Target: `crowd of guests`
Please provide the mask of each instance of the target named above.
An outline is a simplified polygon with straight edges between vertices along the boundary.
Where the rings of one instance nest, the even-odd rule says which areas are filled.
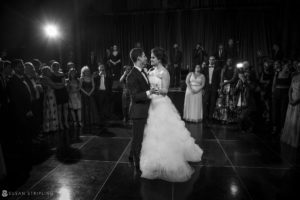
[[[110,73],[107,73],[103,64],[98,63],[98,69],[93,74],[88,66],[82,67],[80,72],[77,72],[74,63],[69,62],[64,73],[59,62],[53,60],[46,64],[42,64],[39,60],[35,59],[30,62],[25,62],[20,59],[10,60],[0,60],[0,90],[1,96],[0,110],[1,124],[2,124],[0,154],[1,159],[0,166],[2,172],[4,167],[2,160],[4,159],[6,163],[8,174],[15,174],[15,163],[24,163],[23,170],[30,169],[31,165],[33,142],[39,140],[47,139],[49,135],[60,134],[64,134],[66,129],[77,127],[87,128],[104,126],[105,120],[110,118],[112,112],[111,99],[112,77]]]
[[[219,121],[224,124],[233,123],[239,123],[242,130],[246,132],[255,131],[262,131],[260,127],[271,127],[270,132],[275,136],[280,136],[282,141],[289,144],[294,147],[299,146],[300,124],[300,62],[297,60],[278,59],[278,54],[273,54],[269,57],[265,57],[257,67],[251,66],[248,61],[244,61],[237,63],[238,60],[228,57],[224,66],[217,63],[216,56],[210,56],[207,64],[206,59],[200,64],[195,64],[194,70],[187,75],[186,82],[187,86],[185,96],[183,117],[186,121],[193,122],[198,122],[203,120],[210,121]]]

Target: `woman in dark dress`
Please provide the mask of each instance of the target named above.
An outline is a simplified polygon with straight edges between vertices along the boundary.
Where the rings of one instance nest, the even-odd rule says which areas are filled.
[[[121,55],[117,46],[118,45],[114,45],[112,49],[112,50],[109,61],[112,71],[113,80],[119,80],[121,75],[121,69],[122,65],[121,60]]]
[[[97,125],[99,122],[99,117],[97,113],[97,109],[93,95],[95,87],[94,80],[91,74],[90,70],[88,66],[84,66],[81,70],[80,85],[82,104],[82,114],[83,126],[86,127],[90,127],[93,125]]]
[[[291,83],[291,75],[289,69],[288,63],[283,63],[283,64],[282,68],[279,61],[275,61],[274,64],[275,74],[273,80],[272,88],[272,92],[273,122],[273,134],[280,134],[284,125],[289,99],[289,90]]]
[[[264,111],[263,115],[267,123],[268,122],[270,121],[271,111],[272,93],[272,86],[273,74],[271,68],[268,61],[264,61],[264,68],[260,77],[261,93],[262,100],[264,103]]]
[[[53,62],[51,66],[52,72],[53,70],[53,75],[51,76],[51,80],[55,83],[62,83],[63,85],[61,88],[57,89],[56,88],[54,92],[55,94],[57,107],[58,111],[59,127],[62,131],[64,128],[64,126],[65,125],[66,128],[69,128],[68,119],[68,105],[69,97],[65,83],[65,79],[64,75],[61,71],[60,64],[57,62]],[[62,115],[64,118],[64,125],[63,125],[62,119]]]

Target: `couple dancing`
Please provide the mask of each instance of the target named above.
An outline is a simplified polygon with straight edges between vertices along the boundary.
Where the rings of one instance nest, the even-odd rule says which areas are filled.
[[[167,60],[164,49],[158,47],[151,50],[151,63],[152,67],[148,74],[143,69],[148,61],[142,48],[135,48],[130,51],[130,57],[134,65],[127,77],[127,84],[132,100],[130,114],[133,121],[133,136],[131,152],[136,169],[141,175],[141,177],[149,179],[161,179],[172,182],[183,182],[188,180],[195,170],[188,164],[189,161],[194,162],[200,161],[202,156],[203,151],[199,147],[191,136],[175,107],[167,95],[170,81],[170,77],[168,72],[164,66]]]

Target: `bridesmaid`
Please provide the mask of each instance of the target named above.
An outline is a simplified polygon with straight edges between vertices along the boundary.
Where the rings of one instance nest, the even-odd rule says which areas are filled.
[[[69,106],[71,113],[73,121],[73,124],[74,126],[79,125],[80,127],[82,126],[81,115],[81,103],[80,86],[80,82],[78,78],[76,76],[77,72],[75,68],[71,68],[68,73],[68,78],[67,87],[69,95]],[[77,120],[76,118],[77,115]]]
[[[64,128],[64,126],[65,125],[66,128],[69,128],[68,119],[68,105],[69,97],[65,84],[65,79],[64,75],[61,71],[60,64],[57,62],[53,62],[51,66],[53,73],[51,78],[54,83],[61,83],[63,86],[55,90],[56,101],[57,105],[59,122],[59,127],[62,131]],[[64,124],[63,126],[63,122],[62,116],[64,119]]]
[[[292,80],[291,86],[289,90],[289,103],[287,111],[286,116],[285,122],[281,138],[281,141],[290,145],[296,148],[299,146],[299,142],[300,136],[299,138],[300,132],[300,63],[298,63],[297,67],[297,71]]]
[[[98,117],[96,106],[93,95],[95,87],[94,80],[91,74],[91,72],[88,66],[84,66],[81,70],[80,84],[80,88],[82,95],[81,94],[82,104],[82,112],[83,126],[87,127],[91,127],[93,125],[97,125],[99,122],[99,115]]]
[[[201,68],[199,64],[197,64],[194,69],[194,72],[190,72],[187,76],[186,80],[186,84],[187,86],[185,95],[184,108],[183,117],[186,121],[193,122],[201,122],[203,118],[203,106],[202,102],[203,88],[205,84],[205,79],[204,75],[200,72]]]

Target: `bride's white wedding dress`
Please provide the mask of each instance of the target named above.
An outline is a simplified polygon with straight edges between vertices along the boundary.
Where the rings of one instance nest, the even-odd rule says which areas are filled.
[[[190,136],[190,132],[186,129],[184,121],[182,121],[178,112],[168,96],[152,95],[147,122],[144,132],[144,136],[142,144],[140,163],[140,168],[142,172],[141,177],[149,179],[161,179],[172,182],[183,182],[188,180],[195,170],[188,164],[188,161],[195,162],[200,161],[203,153],[202,149],[196,144],[194,139]],[[162,78],[164,71],[160,71],[155,69],[149,73],[149,80],[151,87],[162,88]]]

